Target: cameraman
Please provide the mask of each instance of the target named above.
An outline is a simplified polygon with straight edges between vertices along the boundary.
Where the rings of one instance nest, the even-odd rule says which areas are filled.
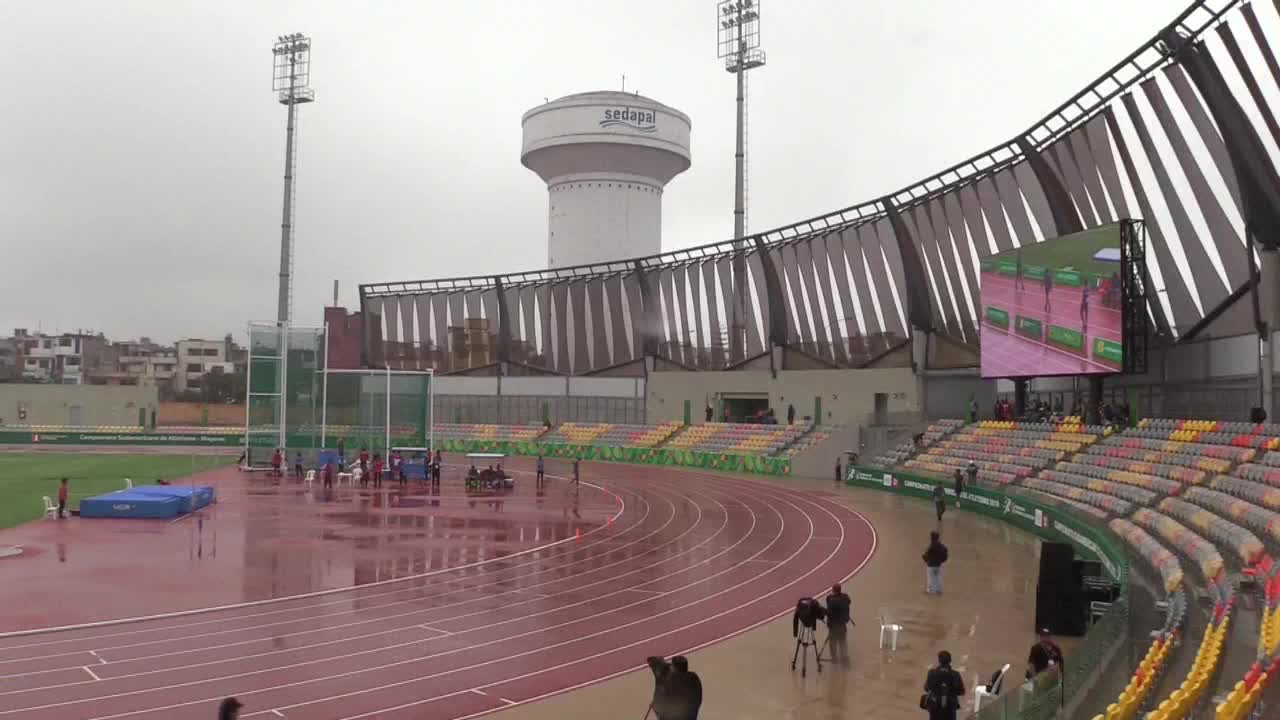
[[[833,584],[830,594],[826,597],[828,634],[831,651],[831,663],[848,663],[849,659],[847,647],[847,626],[852,623],[850,615],[851,599],[849,595],[843,592],[840,584]]]
[[[673,667],[660,656],[651,656],[647,658],[647,663],[655,677],[655,684],[653,698],[650,706],[657,720],[674,720],[675,716],[668,680],[673,671]]]
[[[699,676],[688,670],[688,660],[683,656],[674,656],[669,663],[659,656],[647,657],[647,662],[655,677],[655,689],[651,707],[658,720],[696,720],[702,703],[702,688]]]

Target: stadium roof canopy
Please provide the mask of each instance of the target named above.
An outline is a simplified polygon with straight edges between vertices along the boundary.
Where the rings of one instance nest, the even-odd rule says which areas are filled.
[[[987,255],[1126,218],[1144,219],[1148,238],[1149,317],[1156,332],[1174,341],[1190,340],[1211,324],[1217,336],[1252,332],[1256,322],[1247,297],[1256,277],[1257,250],[1280,241],[1280,119],[1280,66],[1275,53],[1280,24],[1275,5],[1227,0],[1202,0],[1191,5],[1151,39],[1020,135],[905,188],[846,208],[751,236],[739,244],[729,240],[638,259],[522,273],[361,285],[368,358],[376,364],[463,370],[478,341],[457,330],[471,321],[473,331],[494,337],[491,360],[519,363],[555,373],[590,374],[653,356],[691,368],[735,368],[779,345],[833,367],[862,367],[921,331],[940,334],[961,345],[977,344],[978,260]],[[737,277],[746,304],[739,324],[730,321]]]

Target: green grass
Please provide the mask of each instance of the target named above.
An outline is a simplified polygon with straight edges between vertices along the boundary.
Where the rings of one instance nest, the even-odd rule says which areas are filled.
[[[174,480],[194,473],[234,463],[234,459],[226,456],[174,455],[116,455],[29,453],[0,453],[0,528],[6,528],[41,517],[43,510],[42,495],[56,499],[59,481],[63,476],[69,479],[69,508],[77,508],[81,499],[124,488],[124,478],[131,478],[136,485],[153,484],[160,478]]]
[[[1120,223],[1107,225],[1020,248],[1024,266],[1041,266],[1057,269],[1072,267],[1083,272],[1106,277],[1119,271],[1119,263],[1100,262],[1093,260],[1093,254],[1104,248],[1120,248]],[[1019,250],[1013,249],[994,255],[990,259],[1016,262]]]

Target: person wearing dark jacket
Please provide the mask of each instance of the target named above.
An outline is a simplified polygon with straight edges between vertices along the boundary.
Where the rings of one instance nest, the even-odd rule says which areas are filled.
[[[244,705],[232,696],[223,700],[219,707],[218,720],[238,720],[240,710]]]
[[[689,671],[687,659],[683,656],[676,656],[671,659],[672,670],[667,677],[667,702],[671,713],[665,717],[671,720],[697,720],[702,700],[702,686],[698,674]]]
[[[956,504],[959,508],[961,503],[961,498],[965,488],[965,484],[964,475],[961,469],[957,468],[954,472],[954,488],[956,499]]]
[[[658,720],[674,720],[675,716],[673,712],[670,693],[670,689],[668,681],[673,671],[673,667],[661,657],[653,656],[647,658],[647,663],[655,677],[655,684],[653,697],[650,707]]]
[[[930,543],[926,551],[921,555],[926,565],[927,577],[926,593],[942,595],[942,566],[948,559],[948,551],[945,545],[940,542],[940,534],[935,531],[930,533]]]
[[[939,484],[934,486],[932,493],[938,522],[941,523],[944,514],[946,510],[945,495],[945,489]]]
[[[831,663],[849,663],[847,644],[847,626],[852,623],[850,614],[851,602],[849,595],[843,592],[840,584],[835,584],[826,598],[827,612],[828,636],[831,649]]]
[[[956,720],[960,705],[959,698],[966,693],[961,675],[951,668],[952,659],[949,652],[943,651],[938,654],[938,666],[929,670],[924,687],[924,704],[929,714],[929,720]]]

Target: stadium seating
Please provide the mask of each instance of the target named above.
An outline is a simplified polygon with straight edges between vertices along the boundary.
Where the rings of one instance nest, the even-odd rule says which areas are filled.
[[[1271,541],[1280,541],[1280,514],[1224,492],[1201,487],[1192,487],[1182,496],[1184,500],[1208,509],[1220,515],[1237,521],[1244,526],[1262,533]]]
[[[1106,431],[1099,427],[1086,427],[1074,424],[1024,423],[1008,421],[982,421],[961,428],[934,442],[922,453],[906,461],[903,467],[933,474],[950,475],[956,469],[965,469],[971,461],[978,467],[978,480],[995,484],[1007,484],[1029,477],[1039,470],[1095,442]]]
[[[812,429],[812,425],[781,425],[725,423],[706,423],[689,427],[668,441],[667,447],[714,453],[723,453],[745,455],[773,455]]]
[[[1135,549],[1135,554],[1144,560],[1159,573],[1166,592],[1171,593],[1181,587],[1183,580],[1181,564],[1175,555],[1144,530],[1132,522],[1122,518],[1117,518],[1108,523],[1109,528]]]
[[[1196,564],[1203,578],[1210,579],[1218,578],[1224,569],[1222,557],[1214,545],[1168,516],[1146,508],[1141,508],[1134,512],[1131,519],[1134,523],[1147,530],[1153,532],[1169,545],[1179,550]]]
[[[516,425],[435,423],[433,430],[434,437],[450,440],[502,441],[528,441],[537,438],[544,430],[541,425]]]
[[[921,436],[921,443],[918,447],[914,442],[903,443],[870,460],[869,464],[874,467],[887,468],[904,462],[909,459],[919,450],[926,448],[947,436],[964,425],[964,421],[957,419],[943,419],[930,424]]]
[[[1197,530],[1200,535],[1209,539],[1219,546],[1230,550],[1246,565],[1251,565],[1260,560],[1263,548],[1262,542],[1252,532],[1192,503],[1176,498],[1169,497],[1159,503],[1159,510],[1171,517],[1183,521]]]
[[[1082,488],[1099,493],[1113,495],[1142,506],[1151,506],[1159,496],[1154,492],[1141,488],[1104,479],[1092,478],[1074,473],[1067,470],[1054,469],[1042,471],[1040,477],[1046,480]],[[1072,467],[1070,463],[1058,464],[1057,468]]]
[[[1233,476],[1219,475],[1210,480],[1209,487],[1248,501],[1256,505],[1273,510],[1280,511],[1280,488],[1274,487]]]
[[[1023,483],[1024,487],[1087,504],[1101,509],[1112,515],[1126,515],[1133,510],[1133,504],[1114,495],[1106,494],[1045,479],[1035,478],[1027,478]]]
[[[611,447],[633,447],[648,448],[656,446],[671,437],[681,426],[680,422],[671,421],[655,425],[598,423],[565,423],[543,437],[543,441],[579,445],[589,445]]]

